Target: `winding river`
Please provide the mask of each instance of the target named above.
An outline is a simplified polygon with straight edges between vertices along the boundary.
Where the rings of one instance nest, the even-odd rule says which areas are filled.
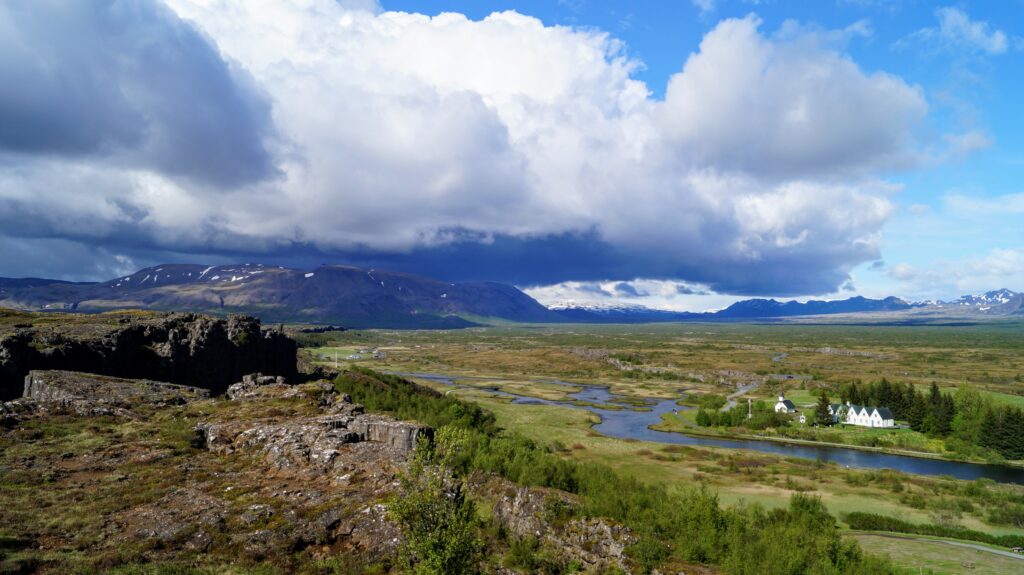
[[[435,374],[411,373],[396,373],[401,376],[431,380],[456,388],[475,389],[510,398],[515,404],[532,404],[553,405],[587,410],[600,416],[601,422],[593,426],[595,430],[610,437],[668,444],[744,449],[785,456],[830,462],[850,468],[892,469],[908,473],[936,476],[949,476],[966,480],[985,478],[1002,483],[1024,484],[1024,468],[970,463],[898,455],[848,448],[757,440],[717,438],[654,430],[650,426],[660,423],[662,415],[676,410],[693,409],[679,406],[671,399],[662,400],[650,398],[625,401],[623,397],[612,394],[606,386],[572,384],[555,380],[537,380],[538,383],[561,385],[581,390],[567,394],[568,400],[556,401],[513,394],[495,387],[457,384],[453,379],[480,381],[497,381],[493,378],[477,377],[452,377]]]

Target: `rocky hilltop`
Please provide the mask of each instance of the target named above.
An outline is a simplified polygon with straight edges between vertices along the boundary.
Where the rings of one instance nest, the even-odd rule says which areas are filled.
[[[401,480],[416,446],[434,436],[431,427],[369,412],[327,380],[295,385],[280,376],[249,374],[214,398],[208,390],[173,384],[64,371],[31,371],[25,380],[25,397],[0,404],[0,479],[10,487],[0,508],[0,573],[94,573],[131,565],[162,564],[176,568],[187,564],[244,565],[256,570],[229,571],[241,573],[362,573],[403,572],[397,557],[408,535],[388,512],[396,499],[408,495]],[[590,573],[629,572],[624,550],[637,539],[628,529],[597,518],[571,518],[551,524],[551,508],[566,509],[580,505],[574,496],[554,490],[521,487],[497,476],[477,473],[467,486],[474,499],[493,509],[495,527],[522,538],[537,538]],[[526,572],[497,568],[502,575]],[[219,569],[176,573],[214,573]]]
[[[281,376],[248,375],[220,399],[210,399],[208,390],[152,381],[122,379],[77,372],[32,371],[25,381],[26,397],[0,405],[12,443],[0,470],[31,483],[40,472],[64,493],[75,492],[75,501],[87,501],[103,509],[86,508],[76,512],[95,515],[77,519],[92,532],[67,531],[57,524],[55,532],[31,542],[58,555],[73,547],[98,558],[117,550],[153,559],[187,557],[211,552],[259,559],[287,556],[303,549],[318,554],[343,552],[354,557],[391,553],[401,539],[398,528],[386,520],[381,501],[395,490],[395,478],[420,437],[431,437],[431,428],[366,412],[326,381],[290,386]],[[37,448],[28,459],[19,456],[41,438],[31,430],[55,425],[75,435],[92,437],[83,445],[69,445],[58,454]],[[65,572],[64,567],[42,563],[0,563],[0,572]],[[0,511],[5,526],[20,513],[16,500]],[[39,507],[22,510],[31,526],[45,519]],[[44,489],[32,505],[48,506]]]
[[[153,380],[193,386],[220,393],[247,373],[260,372],[294,378],[296,374],[296,343],[279,330],[263,328],[258,318],[234,316],[222,319],[189,313],[149,313],[127,312],[92,315],[74,314],[27,314],[0,310],[0,400],[21,397],[25,377],[33,370],[62,370],[86,372],[116,377]]]

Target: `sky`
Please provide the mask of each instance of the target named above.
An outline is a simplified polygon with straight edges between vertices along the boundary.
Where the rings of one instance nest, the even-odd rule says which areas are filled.
[[[0,3],[0,200],[0,276],[103,280],[155,264],[258,262],[305,268],[341,263],[414,272],[451,281],[486,280],[513,283],[544,302],[626,303],[690,311],[712,310],[747,297],[822,298],[899,296],[911,300],[942,299],[1004,287],[1024,291],[1024,0],[993,2],[713,0],[640,1],[140,0],[10,0]]]

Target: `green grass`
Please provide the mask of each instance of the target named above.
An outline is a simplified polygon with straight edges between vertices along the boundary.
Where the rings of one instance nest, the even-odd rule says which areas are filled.
[[[1009,405],[1024,409],[1024,396],[1018,395],[987,391],[982,391],[982,394],[989,397],[996,404]]]
[[[807,407],[813,412],[813,406],[817,404],[820,392],[817,390],[797,389],[788,390],[784,392],[785,397],[793,402],[799,408]],[[830,403],[839,403],[839,398],[834,394],[830,394]],[[765,398],[765,400],[774,403],[776,396]]]
[[[846,470],[830,465],[820,466],[815,463],[738,450],[696,447],[683,447],[608,438],[590,430],[597,417],[585,411],[555,406],[511,404],[500,399],[463,395],[461,391],[458,396],[476,401],[496,414],[498,426],[523,435],[541,444],[561,447],[566,457],[608,465],[621,473],[645,481],[686,487],[700,480],[718,491],[723,503],[756,502],[770,508],[785,506],[796,487],[809,489],[819,496],[834,515],[871,508],[876,513],[919,522],[931,522],[934,510],[914,508],[901,501],[901,496],[920,490],[913,485],[914,480],[921,483],[924,496],[936,499],[932,485],[944,482],[889,472],[879,472],[880,476],[897,478],[901,491],[894,491],[893,484],[869,479],[862,485],[850,485],[846,476],[875,476],[868,472]],[[996,533],[1006,532],[1024,534],[1022,529],[994,528],[967,514],[961,521],[965,527]],[[756,467],[746,468],[746,462],[753,462]]]
[[[901,565],[913,568],[919,568],[924,572],[930,570],[937,574],[962,575],[1004,575],[1024,572],[1024,560],[1011,558],[976,550],[956,547],[936,542],[924,542],[901,539],[893,539],[874,534],[857,533],[852,535],[866,551],[887,556]]]

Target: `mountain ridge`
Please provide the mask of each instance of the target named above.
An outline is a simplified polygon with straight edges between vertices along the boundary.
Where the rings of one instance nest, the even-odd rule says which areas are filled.
[[[409,274],[337,265],[325,265],[309,271],[261,264],[209,266],[194,264],[167,264],[151,267],[111,280],[89,284],[56,283],[29,287],[0,287],[0,305],[25,310],[94,312],[133,308],[221,313],[252,313],[267,321],[337,323],[352,327],[407,327],[454,328],[476,325],[464,317],[499,318],[519,321],[550,322],[560,320],[556,314],[512,286],[490,282],[451,283]]]
[[[654,323],[688,321],[736,321],[858,314],[907,314],[927,316],[964,315],[974,317],[1024,316],[1024,294],[1003,288],[980,294],[968,294],[951,301],[911,302],[893,296],[877,299],[856,296],[841,300],[780,301],[775,299],[755,298],[738,301],[720,311],[687,312],[659,309],[628,303],[559,302],[545,307],[515,286],[494,282],[447,282],[414,274],[342,265],[324,265],[310,271],[263,264],[162,264],[102,282],[82,283],[37,278],[0,278],[0,307],[37,311],[97,312],[135,308],[168,311],[253,314],[268,322],[339,324],[354,328],[466,328],[493,319],[527,323]]]
[[[657,317],[665,318],[657,321],[732,321],[853,314],[898,313],[913,315],[962,315],[992,317],[1024,316],[1024,294],[1003,288],[981,294],[965,295],[955,300],[915,302],[892,296],[880,299],[874,299],[858,296],[840,300],[779,301],[775,299],[755,298],[738,301],[723,309],[703,312],[686,312],[644,307],[635,304],[615,305],[596,305],[588,303],[560,302],[554,306],[561,313],[577,320],[612,324],[612,319],[626,323],[642,323],[647,318]]]

